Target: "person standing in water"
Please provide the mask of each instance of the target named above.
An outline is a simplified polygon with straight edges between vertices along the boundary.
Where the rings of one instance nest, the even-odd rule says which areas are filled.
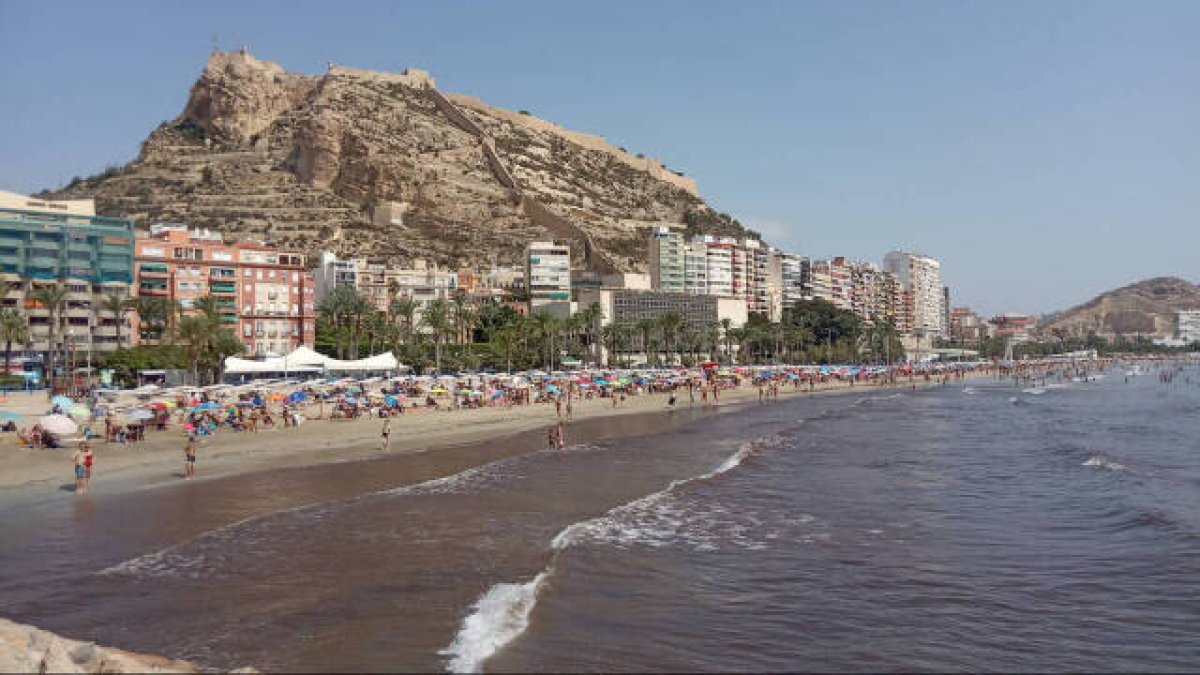
[[[85,482],[86,478],[85,451],[85,442],[81,442],[73,456],[75,480],[75,490],[76,494],[82,494],[86,491]]]
[[[391,418],[385,418],[381,434],[382,435],[381,444],[381,451],[386,453],[389,449],[390,441],[390,426]]]
[[[197,446],[196,436],[190,434],[185,448],[185,479],[190,479],[194,477],[195,473],[195,466]]]
[[[94,461],[94,454],[88,441],[81,442],[81,448],[83,452],[84,466],[84,478],[83,483],[84,493],[90,493],[90,480],[92,476]]]

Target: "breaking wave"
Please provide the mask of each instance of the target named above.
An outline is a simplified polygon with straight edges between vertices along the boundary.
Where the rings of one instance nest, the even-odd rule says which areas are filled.
[[[788,436],[778,434],[745,443],[733,454],[712,471],[690,478],[675,480],[659,491],[616,507],[596,518],[571,524],[558,533],[551,542],[552,557],[546,568],[531,580],[523,584],[511,583],[496,584],[482,595],[465,619],[451,644],[438,653],[447,658],[447,670],[453,672],[478,672],[489,658],[524,632],[540,591],[553,575],[559,554],[581,539],[620,525],[624,516],[667,501],[680,486],[713,479],[737,467],[762,448],[780,445]]]

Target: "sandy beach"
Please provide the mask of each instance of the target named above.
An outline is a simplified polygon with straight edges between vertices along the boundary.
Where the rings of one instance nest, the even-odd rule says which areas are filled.
[[[264,428],[255,433],[222,432],[200,440],[196,481],[283,467],[305,466],[386,456],[380,449],[380,433],[384,420],[364,417],[350,420],[311,419],[297,428]],[[392,439],[387,454],[415,453],[448,446],[479,442],[550,426],[557,422],[553,405],[536,404],[466,410],[411,410],[392,420]],[[173,425],[163,432],[147,430],[145,442],[126,444],[92,442],[96,457],[92,489],[98,493],[124,492],[177,483],[183,478],[183,449],[186,438],[180,425]],[[34,450],[19,445],[15,433],[0,438],[0,495],[19,498],[46,494],[72,483],[72,448]],[[668,415],[666,393],[632,396],[615,408],[608,397],[574,402],[573,419],[578,420],[660,412]],[[815,392],[784,386],[779,396],[788,397],[875,391],[884,387],[859,383],[852,388],[844,382],[817,384]],[[46,411],[47,403],[42,392],[12,394],[6,407],[32,418]],[[757,402],[758,389],[746,382],[738,388],[721,391],[720,407]],[[678,393],[677,407],[701,406],[698,393],[694,405],[685,390]],[[906,379],[894,386],[904,390],[912,387]],[[936,385],[937,380],[927,383],[917,379],[917,387]],[[967,378],[985,376],[985,372],[967,373]],[[316,416],[316,405],[303,412]],[[566,439],[570,443],[570,421]]]

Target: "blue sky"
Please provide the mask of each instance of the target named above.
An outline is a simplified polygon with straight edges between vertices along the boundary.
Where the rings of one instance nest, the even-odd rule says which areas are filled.
[[[913,248],[939,257],[955,300],[989,313],[1062,309],[1113,287],[1158,274],[1200,279],[1200,57],[1199,2],[651,2],[342,2],[61,3],[0,1],[0,189],[35,191],[130,160],[149,130],[178,114],[214,43],[226,50],[246,44],[252,53],[293,70],[317,74],[329,62],[390,71],[412,66],[430,69],[442,90],[472,94],[498,106],[529,111],[570,128],[602,134],[614,143],[655,157],[697,179],[705,199],[763,232],[772,243],[803,254],[880,260],[891,247]]]

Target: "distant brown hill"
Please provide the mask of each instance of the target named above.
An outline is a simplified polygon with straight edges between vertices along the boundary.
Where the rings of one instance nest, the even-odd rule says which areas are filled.
[[[1101,294],[1090,301],[1063,312],[1041,326],[1042,332],[1048,335],[1083,338],[1094,335],[1112,339],[1123,336],[1139,335],[1157,337],[1169,337],[1175,333],[1175,311],[1200,309],[1200,286],[1180,278],[1161,277],[1142,281]]]

